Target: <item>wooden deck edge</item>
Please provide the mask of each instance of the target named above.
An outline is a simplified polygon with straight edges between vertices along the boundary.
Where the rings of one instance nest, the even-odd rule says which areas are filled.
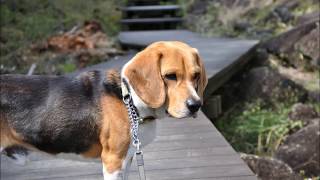
[[[206,99],[211,96],[213,92],[217,90],[219,88],[226,82],[234,75],[244,68],[253,56],[253,51],[254,53],[255,49],[260,45],[257,43],[235,61],[231,64],[216,74],[210,78],[208,80],[208,85],[206,88],[204,95],[204,99]]]

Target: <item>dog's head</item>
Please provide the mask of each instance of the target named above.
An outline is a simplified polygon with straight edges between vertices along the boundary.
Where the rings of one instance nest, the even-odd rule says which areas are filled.
[[[181,118],[194,115],[198,111],[202,104],[202,99],[207,80],[204,66],[197,50],[181,42],[157,42],[152,44],[138,54],[123,67],[121,75],[128,81],[133,98],[134,103],[137,107],[142,116],[155,116],[159,118],[159,112],[164,112],[176,118]]]

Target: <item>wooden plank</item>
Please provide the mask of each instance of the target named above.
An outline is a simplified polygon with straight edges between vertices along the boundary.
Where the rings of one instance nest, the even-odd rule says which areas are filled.
[[[70,163],[66,165],[62,166],[54,166],[49,162],[51,164],[51,168],[43,167],[43,165],[49,166],[44,162],[38,164],[34,164],[34,169],[15,169],[12,171],[7,171],[3,174],[7,177],[14,176],[15,178],[28,179],[42,179],[43,177],[48,178],[75,176],[75,175],[80,176],[90,174],[101,174],[101,164],[97,163],[93,163],[89,164],[85,163],[79,163],[70,161]],[[226,155],[228,156],[197,157],[174,159],[153,160],[152,163],[148,163],[144,166],[151,176],[152,172],[155,171],[173,169],[188,169],[202,167],[207,168],[205,167],[209,166],[215,169],[223,169],[228,166],[245,167],[238,161],[234,160],[238,157],[235,155]],[[133,163],[133,167],[132,169],[133,173],[137,171],[135,163]],[[57,163],[53,164],[56,165]]]
[[[160,143],[156,142],[152,143],[152,147],[151,145],[144,147],[145,151],[153,152],[156,151],[176,150],[185,149],[190,149],[199,147],[203,148],[218,147],[222,147],[229,146],[229,145],[224,139],[218,138],[220,139],[214,139],[211,141],[207,142],[207,140],[203,141],[176,141],[164,143]]]
[[[158,170],[179,169],[185,168],[202,167],[207,167],[209,166],[220,167],[232,165],[237,165],[242,166],[243,164],[242,162],[238,161],[238,156],[237,154],[229,155],[231,154],[227,155],[213,156],[200,157],[202,156],[197,157],[181,158],[177,159],[173,158],[167,159],[161,159],[155,160],[150,163],[145,164],[145,168],[147,171]],[[137,166],[135,162],[135,160],[132,165],[132,171],[137,171]]]
[[[203,178],[193,178],[190,180],[255,180],[258,178],[254,176],[237,176],[233,177],[229,176],[230,177],[223,177],[215,178],[217,177]],[[101,179],[101,176],[97,175],[85,175],[80,177],[76,176],[74,177],[70,176],[69,175],[68,180],[94,180]],[[66,179],[63,177],[61,178],[51,178],[51,180],[59,180]],[[134,178],[132,177],[131,177],[132,179]],[[137,180],[136,178],[135,180]]]
[[[176,129],[163,129],[163,131],[159,131],[158,134],[159,135],[170,135],[187,134],[191,134],[201,132],[212,132],[212,128],[208,126],[201,126],[199,127],[198,128],[200,129],[196,129],[197,127],[187,128],[178,128],[178,130]]]
[[[11,175],[15,175],[19,173],[24,173],[29,172],[46,170],[54,168],[64,168],[66,169],[70,167],[76,167],[95,166],[99,166],[102,164],[99,162],[85,162],[69,160],[61,159],[51,159],[47,160],[35,161],[30,162],[26,165],[25,166],[13,164],[13,163],[6,160],[7,159],[2,158],[1,161],[5,167],[0,167],[2,168],[6,168],[5,171],[1,171],[1,174],[4,173]]]
[[[131,1],[127,1],[127,5],[142,5],[140,6],[147,5],[156,5],[161,3],[159,2],[165,2],[169,3],[169,2],[173,4],[173,3],[177,3],[177,0],[161,0],[163,1],[155,0],[129,0]]]
[[[176,17],[171,17],[167,18],[147,18],[127,19],[123,19],[119,21],[123,24],[135,24],[152,23],[163,23],[182,22],[183,20],[182,18]]]
[[[144,31],[124,32],[120,32],[118,37],[121,44],[137,47],[141,47],[142,48],[151,43],[157,41],[177,40],[183,41],[188,37],[192,37],[193,33],[189,31],[183,30],[178,31],[176,30],[168,30],[164,31],[156,31],[159,33],[157,34],[151,31]],[[141,38],[141,37],[145,37],[146,38]]]
[[[153,42],[160,41],[171,41],[175,40],[185,42],[190,44],[199,46],[199,48],[210,49],[205,45],[216,46],[218,51],[227,51],[229,50],[218,46],[218,44],[226,46],[237,46],[241,45],[241,48],[244,54],[245,50],[246,52],[245,46],[252,46],[258,42],[255,40],[248,40],[238,39],[224,38],[204,37],[196,33],[186,30],[160,30],[158,31],[123,31],[119,33],[119,39],[120,43],[125,44],[140,46],[142,49]],[[229,53],[233,53],[230,50]]]
[[[164,142],[179,141],[184,140],[182,141],[191,140],[197,140],[208,139],[217,138],[221,138],[221,135],[215,132],[210,131],[208,132],[201,132],[203,131],[195,133],[189,134],[184,134],[166,135],[159,135],[155,138],[154,142]]]
[[[220,158],[214,156],[220,156],[220,157],[224,156],[235,155],[233,149],[228,146],[223,147],[215,147],[205,148],[201,147],[201,149],[190,149],[172,150],[160,151],[154,152],[146,151],[144,156],[147,163],[145,164],[152,164],[156,160],[166,160],[170,159],[175,161],[180,159],[191,158],[191,157],[196,158],[200,157],[204,158],[211,157],[216,159]],[[13,164],[8,162],[4,158],[1,162],[6,163],[6,169],[7,167],[6,173],[16,173],[17,171],[21,172],[25,171],[38,170],[54,168],[76,166],[80,167],[81,166],[88,166],[86,165],[95,166],[100,166],[100,161],[94,162],[85,162],[69,160],[59,159],[51,158],[53,159],[44,159],[41,161],[31,161],[28,165],[24,166],[17,166]],[[239,163],[238,160],[234,162]]]
[[[151,152],[145,151],[144,156],[146,161],[150,162],[151,164],[152,160],[167,159],[171,158],[170,159],[174,158],[176,159],[194,157],[199,157],[214,156],[227,155],[234,154],[234,150],[229,146],[226,146],[222,147],[209,147],[207,148],[201,147],[185,149],[175,150],[167,150],[163,151]]]
[[[149,171],[147,175],[148,179],[153,180],[166,180],[185,179],[183,180],[189,179],[187,180],[198,178],[208,178],[219,177],[240,176],[247,176],[252,174],[248,174],[248,172],[247,167],[243,166],[235,165],[230,165],[228,166],[221,166],[217,167],[213,166],[205,167],[197,167],[178,169],[157,170],[153,171]],[[138,176],[136,172],[130,174],[130,179],[135,180],[136,180]]]
[[[176,129],[177,127],[182,128],[190,128],[188,129],[197,128],[204,128],[208,126],[208,125],[213,126],[207,122],[194,120],[199,122],[185,121],[185,123],[182,119],[182,121],[178,120],[171,120],[168,122],[164,121],[160,123],[157,123],[157,129],[161,130],[165,130]],[[158,122],[161,121],[163,120],[158,120]]]
[[[134,6],[122,7],[121,10],[124,11],[128,12],[131,11],[170,11],[179,10],[181,9],[180,6],[176,5],[150,5],[146,6]]]
[[[205,178],[195,178],[191,180],[257,180],[257,177],[255,176],[250,175],[252,176],[236,176],[232,177],[232,176],[227,177],[223,177],[215,178],[217,177]]]
[[[60,167],[56,167],[43,169],[24,171],[17,171],[16,173],[12,174],[8,174],[4,172],[0,175],[6,180],[12,179],[19,180],[28,180],[47,179],[60,178],[64,177],[66,180],[70,176],[80,176],[85,175],[96,174],[100,175],[100,179],[102,176],[102,165],[99,169],[95,166],[89,165],[83,165],[85,166],[80,166]]]
[[[148,179],[186,179],[210,177],[242,176],[251,175],[245,166],[241,164],[233,164],[232,158],[221,161],[225,164],[217,166],[220,162],[215,161],[211,158],[206,159],[200,159],[200,164],[205,166],[194,166],[191,165],[198,161],[194,160],[189,160],[174,162],[177,161],[170,160],[159,162],[161,161],[157,161],[151,166],[146,166],[147,174]],[[5,179],[22,179],[26,180],[31,179],[46,179],[63,178],[70,179],[67,177],[75,176],[79,177],[83,176],[94,175],[98,175],[102,178],[102,171],[101,173],[102,166],[99,164],[95,164],[93,165],[76,166],[64,167],[57,167],[41,169],[27,170],[29,171],[21,170],[17,171],[13,174],[5,173],[0,175],[4,175]],[[137,171],[135,170],[130,172],[132,178],[137,175]],[[175,167],[173,163],[175,163],[177,167],[184,167],[182,168],[172,168]],[[214,166],[206,166],[212,164]],[[167,168],[162,166],[167,165]],[[161,164],[163,163],[169,163],[167,164]]]

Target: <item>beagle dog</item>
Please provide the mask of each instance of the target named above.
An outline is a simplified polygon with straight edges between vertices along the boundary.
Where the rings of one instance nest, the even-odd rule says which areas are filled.
[[[48,76],[0,75],[0,82],[1,99],[0,110],[1,136],[1,149],[11,157],[16,158],[15,154],[27,150],[39,150],[50,154],[69,153],[75,153],[88,158],[101,158],[103,169],[104,180],[115,180],[119,179],[123,171],[127,171],[130,166],[133,154],[130,145],[131,138],[130,133],[130,124],[126,107],[122,100],[121,84],[123,80],[127,82],[134,103],[141,117],[150,120],[143,123],[139,133],[140,139],[144,145],[151,141],[155,134],[155,118],[171,117],[180,118],[194,116],[202,105],[202,99],[207,80],[204,67],[197,50],[181,42],[163,41],[151,44],[125,64],[120,73],[116,70],[84,72],[74,76]]]

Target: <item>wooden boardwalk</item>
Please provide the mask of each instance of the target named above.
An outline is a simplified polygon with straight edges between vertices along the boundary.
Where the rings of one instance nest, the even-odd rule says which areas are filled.
[[[144,148],[145,165],[147,178],[149,180],[176,180],[174,179],[189,180],[193,179],[202,180],[216,179],[223,180],[250,180],[256,178],[250,170],[224,138],[201,111],[197,118],[182,119],[178,120],[169,118],[158,121],[157,128],[157,136],[155,140]],[[207,94],[209,94],[231,76],[244,62],[240,57],[254,45],[257,41],[223,39],[219,38],[204,38],[187,31],[166,31],[164,32],[133,32],[120,34],[120,41],[125,45],[130,46],[143,47],[152,42],[160,40],[178,40],[186,42],[192,46],[198,48],[205,64],[209,78],[209,84]],[[89,161],[87,162],[63,159],[58,159],[51,156],[35,153],[30,155],[30,162],[24,166],[19,166],[11,163],[3,156],[1,156],[1,180],[20,180],[50,179],[85,180],[102,179],[102,167],[100,162]],[[84,70],[96,69],[119,68],[133,56],[132,53],[86,69]],[[134,162],[133,164],[130,179],[134,180],[138,179],[137,169]]]
[[[175,40],[184,42],[198,49],[203,60],[205,65],[207,74],[209,78],[208,86],[206,89],[206,96],[208,96],[214,92],[218,88],[244,65],[245,65],[248,58],[242,58],[242,54],[243,55],[257,43],[257,41],[253,40],[234,39],[222,38],[209,38],[201,36],[199,34],[185,30],[166,30],[162,31],[132,31],[124,32],[120,33],[119,38],[120,42],[123,46],[128,47],[142,48],[149,44],[153,42],[160,41],[170,41]]]

